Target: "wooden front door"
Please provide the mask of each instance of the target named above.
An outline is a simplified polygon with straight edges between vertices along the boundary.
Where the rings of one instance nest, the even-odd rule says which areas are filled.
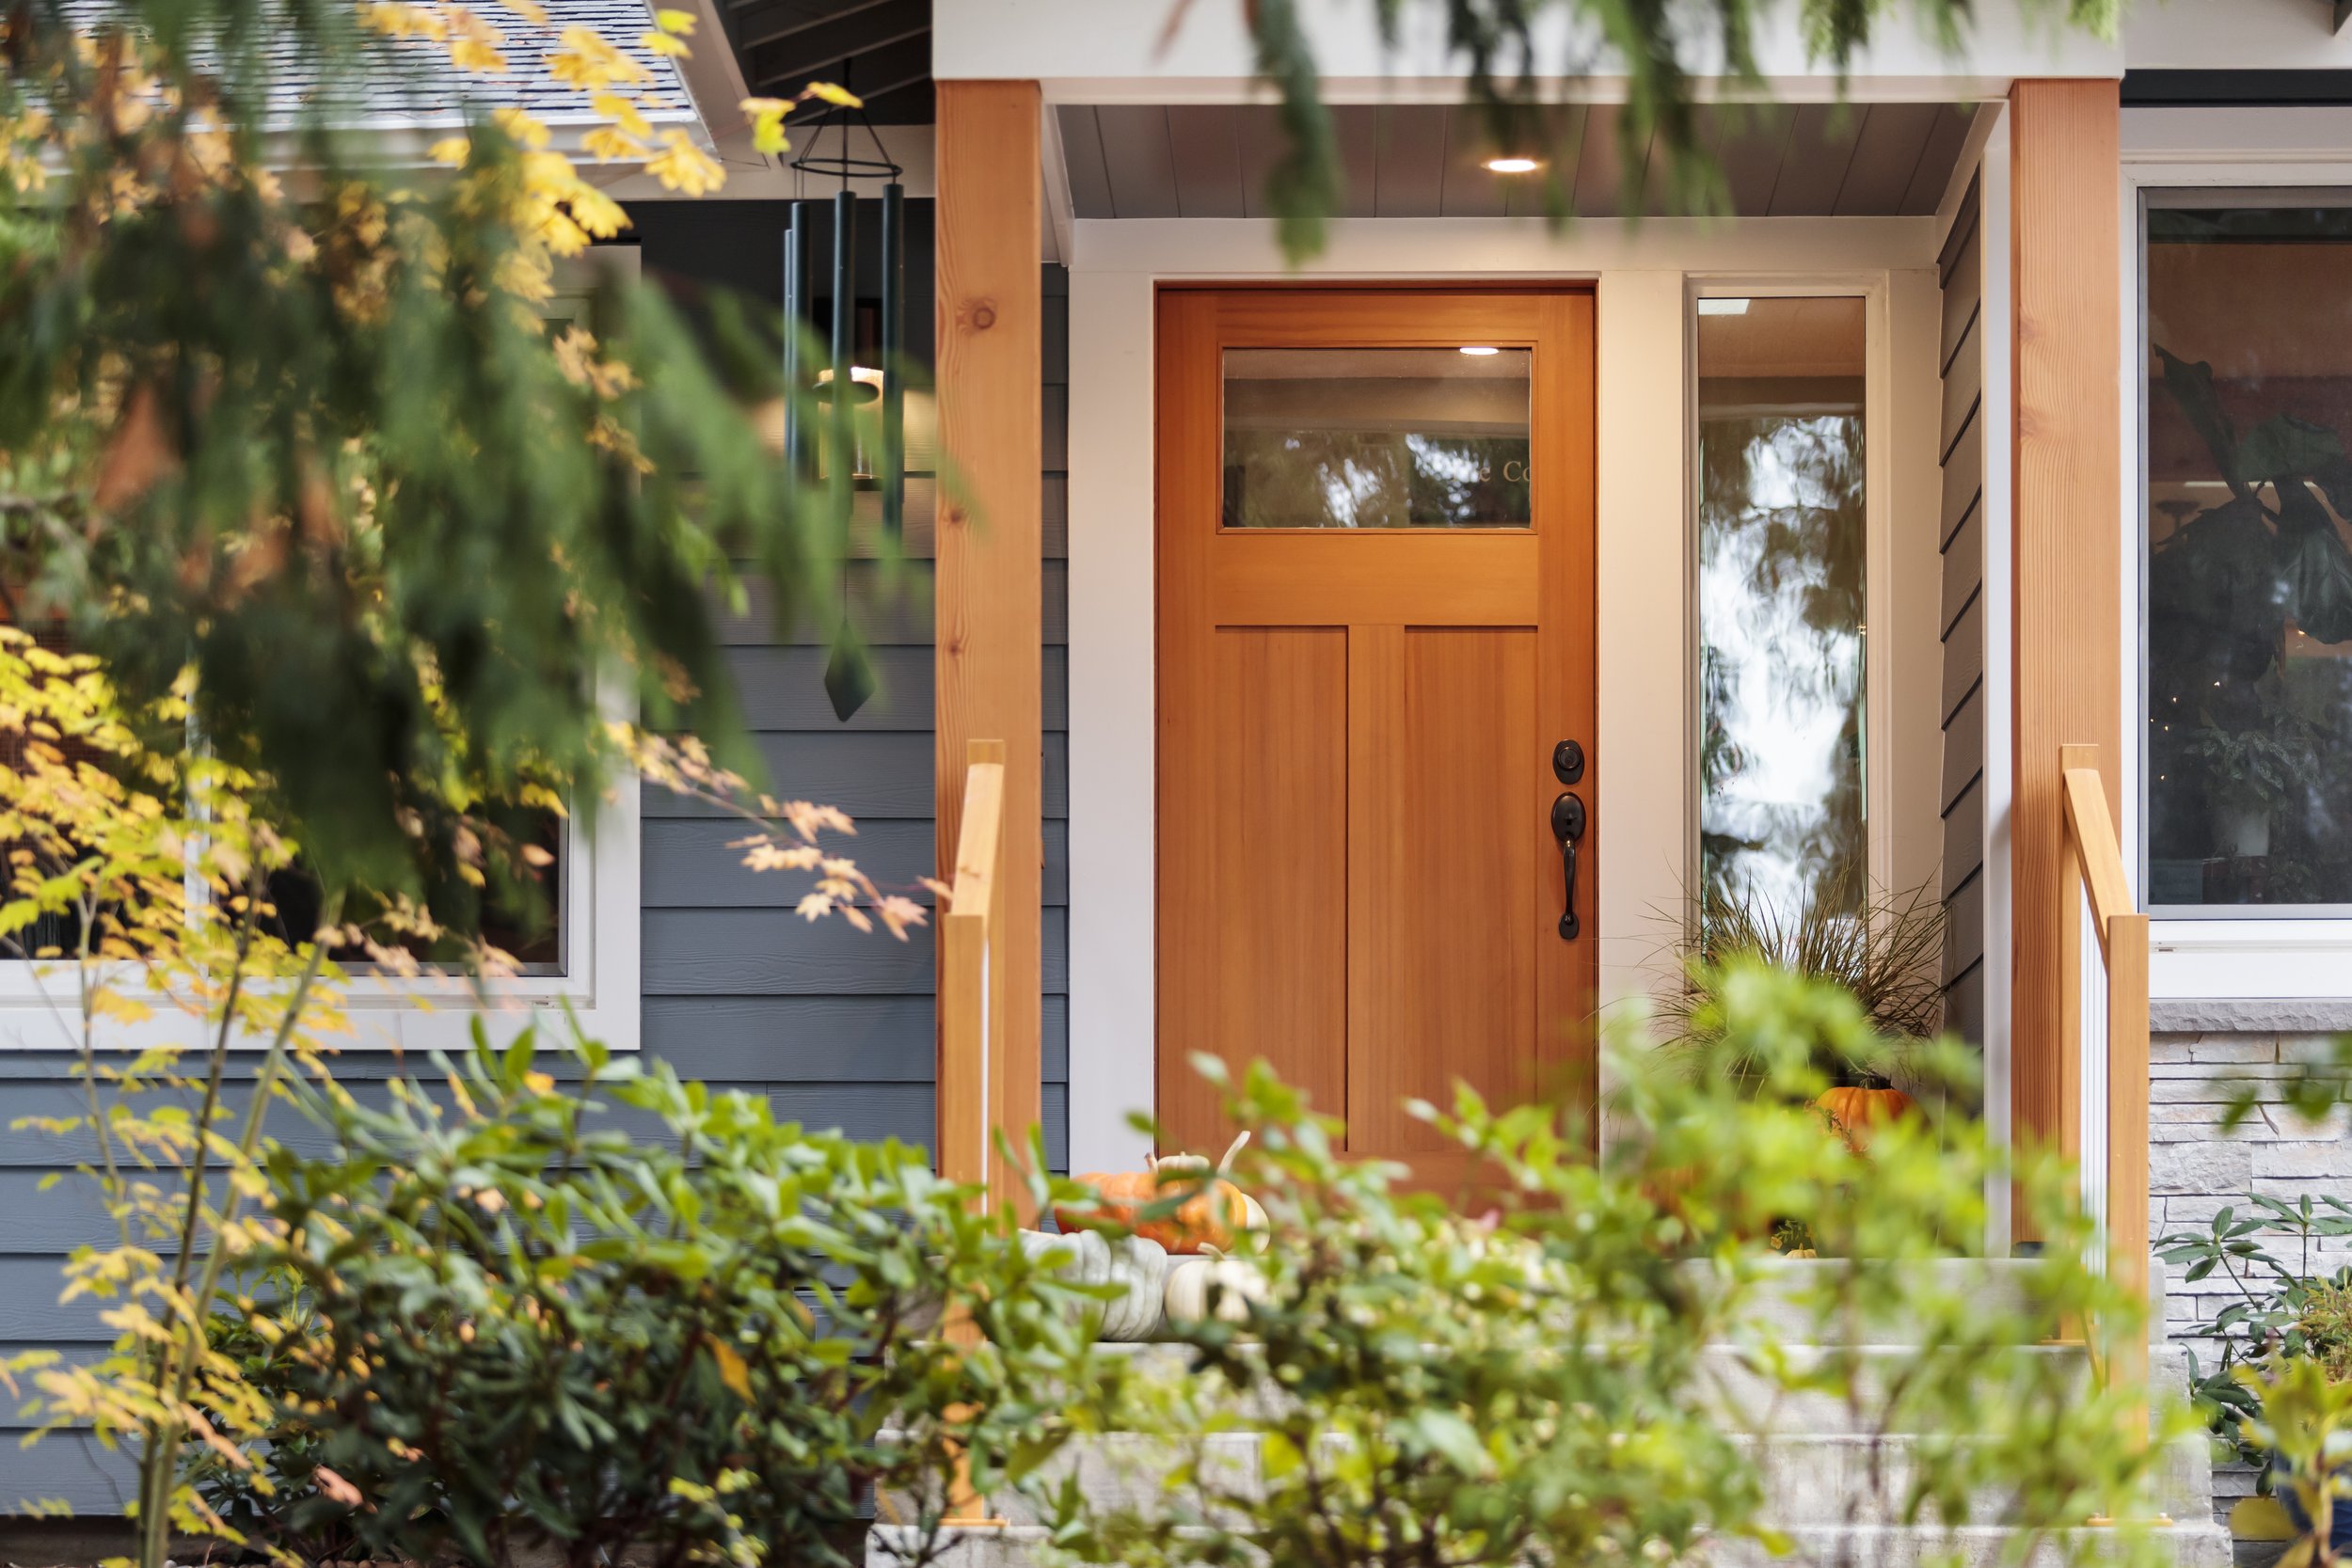
[[[1262,1057],[1347,1124],[1350,1152],[1405,1161],[1423,1184],[1454,1185],[1469,1173],[1404,1101],[1451,1103],[1456,1080],[1501,1103],[1543,1095],[1590,1108],[1600,760],[1594,752],[1594,306],[1590,293],[1261,290],[1165,290],[1158,298],[1156,555],[1158,575],[1157,1108],[1171,1148],[1222,1148],[1220,1098],[1189,1061],[1202,1051],[1240,1067]],[[1578,829],[1573,922],[1558,831]]]

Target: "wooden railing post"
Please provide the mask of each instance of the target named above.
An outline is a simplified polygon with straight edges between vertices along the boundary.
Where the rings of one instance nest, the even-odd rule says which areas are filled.
[[[1004,832],[1007,788],[1005,742],[977,738],[966,745],[966,763],[955,785],[959,810],[953,860],[939,912],[938,1053],[935,1075],[935,1160],[942,1178],[984,1187],[983,1201],[993,1206],[1009,1198],[1011,1177],[994,1148],[993,1134],[1008,1122],[1002,1053],[1006,1007]],[[966,1528],[1001,1527],[972,1484],[968,1457],[958,1451],[947,1500],[946,1522]],[[960,1303],[950,1305],[941,1333],[950,1342],[966,1348],[979,1342],[979,1329]]]
[[[2102,1206],[2098,1213],[2109,1282],[2143,1307],[2149,1296],[2149,918],[2136,909],[2094,746],[2059,747],[2062,833],[2055,880],[2069,900],[2072,917],[2062,922],[2058,988],[2065,1010],[2066,1082],[2080,1085],[2085,1075],[2084,1049],[2094,1049],[2105,1101],[2098,1110],[2103,1164],[2095,1166]],[[2149,1325],[2135,1313],[2128,1332],[2114,1324],[2085,1325],[2098,1374],[2108,1390],[2122,1397],[2123,1441],[2143,1448],[2149,1439]],[[2102,964],[2104,1011],[2096,1039],[2086,1039],[2083,1018],[2087,963]],[[2098,954],[2088,951],[2081,934],[2087,926],[2096,938]]]

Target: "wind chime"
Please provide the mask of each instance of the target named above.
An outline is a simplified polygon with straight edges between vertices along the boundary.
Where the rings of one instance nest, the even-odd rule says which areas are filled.
[[[840,187],[831,199],[833,245],[829,362],[814,369],[803,364],[803,337],[813,331],[809,266],[819,200],[794,200],[785,245],[785,460],[797,476],[820,473],[828,488],[829,514],[840,523],[841,608],[823,682],[838,720],[847,722],[876,689],[872,665],[850,624],[848,521],[854,491],[880,489],[883,533],[895,544],[902,536],[904,518],[904,196],[901,166],[891,160],[863,109],[830,106],[811,126],[804,153],[789,166],[796,173],[839,180]],[[878,365],[858,365],[856,248],[860,202],[851,180],[885,179],[881,199],[881,307],[876,341]],[[880,403],[879,441],[861,438],[858,409]],[[873,146],[873,158],[851,156],[852,116]],[[821,155],[827,130],[837,132],[835,154]],[[812,414],[816,431],[803,430],[803,406]]]

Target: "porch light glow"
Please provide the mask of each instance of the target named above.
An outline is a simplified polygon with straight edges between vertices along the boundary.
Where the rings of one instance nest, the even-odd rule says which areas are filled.
[[[1749,312],[1750,299],[1741,298],[1703,298],[1697,301],[1696,308],[1697,314],[1701,316],[1743,316]]]
[[[1473,356],[1488,356],[1497,355],[1501,352],[1498,347],[1482,345],[1462,345],[1459,350],[1461,354]]]
[[[1532,172],[1542,166],[1539,159],[1524,156],[1512,155],[1492,157],[1485,161],[1483,166],[1488,170],[1500,174],[1522,174]]]

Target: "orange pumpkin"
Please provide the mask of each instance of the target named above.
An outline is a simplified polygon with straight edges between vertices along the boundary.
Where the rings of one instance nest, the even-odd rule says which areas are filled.
[[[1158,1243],[1171,1256],[1231,1251],[1241,1233],[1265,1227],[1263,1209],[1222,1175],[1249,1135],[1245,1132],[1213,1170],[1202,1156],[1183,1154],[1147,1158],[1146,1168],[1137,1172],[1081,1174],[1075,1180],[1094,1189],[1099,1204],[1090,1212],[1056,1210],[1057,1220],[1065,1231],[1107,1222]],[[1144,1210],[1195,1185],[1199,1186],[1171,1214],[1138,1219]]]
[[[1842,1086],[1831,1088],[1814,1101],[1835,1130],[1857,1154],[1866,1153],[1876,1129],[1914,1113],[1914,1103],[1906,1095],[1893,1087],[1871,1088],[1853,1086]]]

